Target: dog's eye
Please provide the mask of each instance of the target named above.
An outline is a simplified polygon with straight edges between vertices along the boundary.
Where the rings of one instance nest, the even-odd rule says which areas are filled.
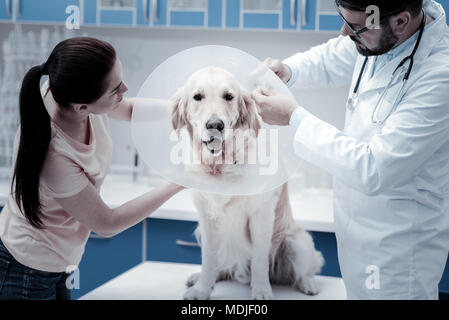
[[[197,101],[201,101],[203,97],[201,94],[197,94],[195,95],[194,95],[193,99]]]
[[[229,101],[233,100],[233,95],[229,93],[225,93],[227,94],[224,94],[223,98],[227,101]]]

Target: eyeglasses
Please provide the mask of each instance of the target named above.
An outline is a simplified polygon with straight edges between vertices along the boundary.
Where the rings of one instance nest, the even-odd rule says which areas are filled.
[[[354,28],[344,17],[341,11],[337,2],[337,0],[335,0],[334,3],[335,8],[338,13],[353,34],[355,36],[360,38],[360,35],[367,31],[373,29],[376,25],[377,24],[373,24],[369,26],[367,26],[357,31]],[[390,19],[393,16],[398,13],[402,11],[402,10],[388,15],[381,20],[380,19],[379,25],[384,23]]]

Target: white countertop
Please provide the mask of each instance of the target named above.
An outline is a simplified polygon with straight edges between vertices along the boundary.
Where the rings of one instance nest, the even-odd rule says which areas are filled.
[[[332,191],[325,189],[305,189],[299,194],[294,194],[290,191],[290,200],[295,221],[309,231],[334,232],[332,201]],[[101,196],[108,205],[112,207],[116,207],[153,189],[143,178],[139,178],[137,182],[133,182],[131,175],[116,175],[110,174],[106,178],[101,190]],[[197,221],[197,213],[193,203],[191,192],[190,190],[184,190],[174,196],[169,200],[158,210],[151,215],[152,218],[159,218],[192,221]],[[4,181],[0,181],[0,205],[4,205],[8,199],[10,184]]]
[[[202,266],[191,264],[172,263],[156,262],[144,262],[131,269],[81,297],[79,300],[181,300],[186,289],[185,282],[192,273],[200,272]],[[276,285],[272,286],[273,292],[273,299],[278,300],[342,300],[346,299],[346,290],[342,279],[333,277],[317,276],[316,279],[319,290],[319,294],[315,296],[308,296],[297,291],[289,287]],[[232,281],[223,281],[216,284],[210,298],[212,300],[247,300],[251,299],[251,290],[249,286]]]

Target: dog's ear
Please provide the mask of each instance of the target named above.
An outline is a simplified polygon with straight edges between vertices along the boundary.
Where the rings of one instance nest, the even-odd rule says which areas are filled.
[[[184,96],[184,88],[182,87],[180,88],[179,88],[171,99],[171,120],[174,131],[175,130],[181,129],[182,127],[186,126],[187,122],[186,115],[186,104]]]
[[[258,132],[261,127],[260,123],[258,119],[257,114],[256,105],[254,101],[246,90],[242,90],[239,102],[239,116],[236,122],[236,127],[243,127],[248,126],[248,128],[255,131],[256,136],[258,136]]]

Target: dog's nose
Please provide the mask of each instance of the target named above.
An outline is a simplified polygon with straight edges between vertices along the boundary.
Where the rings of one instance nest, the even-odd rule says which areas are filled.
[[[206,122],[206,129],[208,130],[215,129],[221,132],[224,128],[224,123],[222,120],[218,119],[211,119]]]

